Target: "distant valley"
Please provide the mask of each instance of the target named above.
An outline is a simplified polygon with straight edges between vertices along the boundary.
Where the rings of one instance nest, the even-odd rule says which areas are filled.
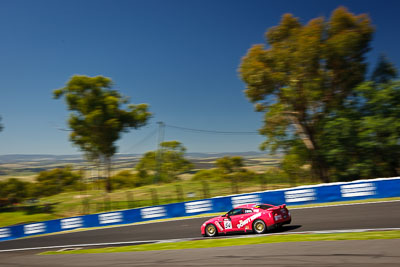
[[[80,155],[56,155],[34,154],[13,154],[11,155],[0,155],[0,180],[11,178],[19,178],[25,180],[33,180],[36,175],[41,171],[63,167],[67,165],[72,165],[74,169],[90,169],[94,166],[89,165]],[[226,156],[239,156],[243,157],[247,168],[259,172],[264,170],[269,167],[278,165],[281,159],[281,155],[272,156],[266,153],[256,152],[229,152],[225,153],[187,153],[186,156],[194,165],[196,169],[209,169],[214,167],[214,163],[216,159]],[[127,169],[133,169],[142,156],[141,154],[118,154],[113,157],[113,170],[116,171]]]

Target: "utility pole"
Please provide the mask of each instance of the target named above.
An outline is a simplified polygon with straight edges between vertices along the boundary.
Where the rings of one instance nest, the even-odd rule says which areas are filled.
[[[159,129],[158,134],[158,138],[157,142],[158,142],[157,146],[156,159],[156,175],[154,176],[154,180],[153,182],[154,184],[159,182],[161,174],[162,160],[162,154],[161,143],[164,142],[165,125],[164,123],[160,121],[161,122],[157,122]]]

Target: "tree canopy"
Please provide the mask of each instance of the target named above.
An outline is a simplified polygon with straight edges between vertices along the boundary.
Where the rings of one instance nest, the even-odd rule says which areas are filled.
[[[230,174],[234,172],[237,172],[243,169],[241,168],[244,167],[243,158],[239,156],[234,156],[232,157],[226,156],[216,160],[216,167],[223,171],[224,174]]]
[[[346,99],[345,108],[339,112],[331,115],[324,125],[323,137],[324,141],[322,148],[324,152],[324,156],[331,169],[331,175],[337,180],[352,180],[360,178],[367,178],[397,176],[399,175],[400,160],[400,124],[399,120],[400,112],[400,81],[390,81],[386,83],[376,83],[371,81],[360,84],[355,90],[353,97]]]
[[[30,183],[22,181],[19,179],[14,178],[10,178],[10,179],[4,181],[0,181],[0,198],[4,198],[9,200],[10,203],[18,203],[24,200],[28,195],[28,187]]]
[[[103,160],[106,165],[108,170],[106,187],[107,191],[112,191],[111,184],[109,180],[111,164],[111,158],[117,151],[116,141],[120,138],[121,133],[127,131],[132,128],[136,129],[146,124],[151,115],[146,104],[137,104],[139,105],[128,104],[128,99],[112,88],[112,80],[103,76],[91,77],[79,75],[75,75],[67,82],[66,86],[60,89],[54,90],[53,94],[56,99],[64,96],[68,108],[71,112],[68,122],[71,129],[70,140],[84,152],[88,158],[93,160],[98,159]]]
[[[164,182],[170,182],[176,180],[179,174],[190,170],[193,166],[189,160],[185,159],[184,154],[186,149],[180,142],[176,141],[165,141],[160,144],[160,151],[150,151],[144,154],[138,163],[135,168],[138,173],[138,176],[146,183],[150,183],[154,180],[155,175],[159,175],[158,180]]]
[[[74,189],[81,179],[81,175],[77,173],[73,172],[71,166],[65,166],[67,167],[53,169],[51,170],[41,171],[36,178],[37,184],[36,182],[37,190],[41,191],[38,195],[45,196],[49,196],[57,194],[62,192],[68,189]]]
[[[257,111],[265,112],[264,125],[260,132],[268,138],[262,145],[262,149],[269,149],[273,152],[281,148],[287,152],[297,145],[297,152],[302,151],[304,157],[310,160],[313,172],[323,181],[329,182],[328,167],[322,151],[324,121],[328,115],[342,108],[345,100],[353,91],[356,86],[365,80],[366,65],[365,55],[369,50],[369,44],[374,30],[367,15],[355,15],[351,13],[344,7],[340,7],[332,13],[330,19],[318,18],[312,20],[305,25],[301,24],[299,19],[290,14],[284,14],[279,25],[271,28],[267,31],[266,36],[269,47],[265,49],[264,45],[254,45],[242,60],[239,70],[241,77],[247,86],[245,92],[249,100],[254,103]]]

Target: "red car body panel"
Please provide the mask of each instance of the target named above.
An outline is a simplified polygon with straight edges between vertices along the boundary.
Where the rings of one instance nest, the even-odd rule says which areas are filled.
[[[268,230],[274,229],[285,224],[289,224],[291,221],[291,216],[285,204],[277,206],[266,204],[247,204],[236,207],[224,215],[212,218],[203,223],[201,227],[201,234],[205,236],[205,229],[207,225],[212,224],[216,226],[218,234],[225,234],[233,232],[253,232],[253,222],[258,219],[263,220],[266,225]]]

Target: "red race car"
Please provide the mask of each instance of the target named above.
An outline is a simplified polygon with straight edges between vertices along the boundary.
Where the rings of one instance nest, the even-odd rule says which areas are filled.
[[[235,232],[254,232],[258,234],[263,234],[266,230],[270,230],[278,228],[285,224],[291,224],[291,216],[285,204],[277,206],[266,204],[246,204],[234,208],[224,215],[213,218],[202,224],[201,229],[201,234],[204,236],[212,237],[222,233],[225,234]]]

